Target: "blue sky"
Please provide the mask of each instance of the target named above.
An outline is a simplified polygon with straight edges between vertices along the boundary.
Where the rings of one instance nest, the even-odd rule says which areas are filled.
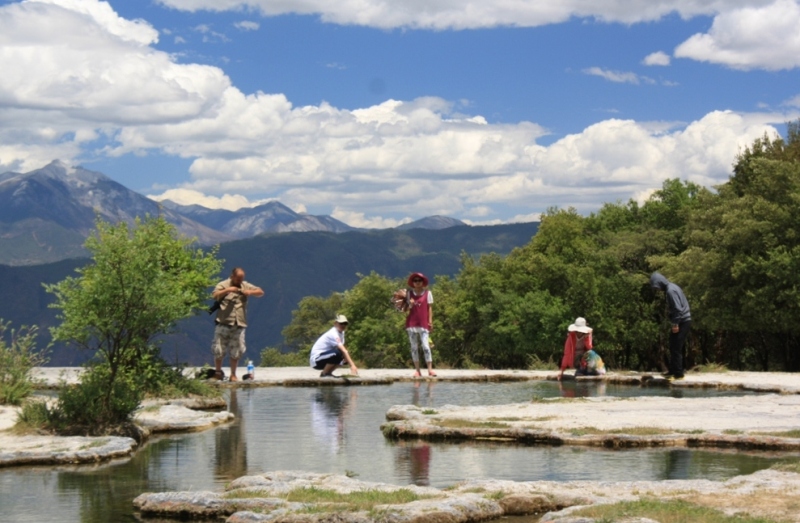
[[[800,4],[795,0],[543,1],[510,0],[498,6],[472,0],[383,3],[376,0],[325,2],[321,0],[146,0],[142,1],[32,0],[21,2],[0,1],[0,69],[13,72],[0,81],[0,170],[33,170],[56,158],[105,173],[123,184],[156,198],[230,208],[277,199],[298,210],[332,215],[355,226],[385,227],[432,214],[447,214],[476,224],[531,220],[550,206],[573,206],[585,214],[606,201],[645,198],[668,177],[682,177],[710,186],[725,180],[738,149],[764,133],[783,132],[783,122],[800,116]]]

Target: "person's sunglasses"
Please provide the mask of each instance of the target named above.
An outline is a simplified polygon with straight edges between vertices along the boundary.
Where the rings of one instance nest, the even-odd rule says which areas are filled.
[[[419,278],[416,278],[411,281],[414,283],[421,282],[425,281]]]

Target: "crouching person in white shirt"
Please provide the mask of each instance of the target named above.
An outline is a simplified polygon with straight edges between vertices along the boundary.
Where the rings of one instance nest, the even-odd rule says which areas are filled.
[[[310,363],[311,367],[317,370],[321,370],[320,378],[335,377],[332,372],[339,367],[345,365],[349,365],[351,374],[358,376],[358,369],[351,358],[345,346],[345,332],[348,326],[348,319],[343,315],[338,315],[334,322],[334,326],[319,338],[312,347],[310,355]]]

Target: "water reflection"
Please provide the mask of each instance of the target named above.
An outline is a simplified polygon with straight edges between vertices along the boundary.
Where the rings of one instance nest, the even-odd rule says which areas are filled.
[[[558,381],[559,392],[562,397],[571,398],[575,398],[599,396],[605,396],[607,393],[607,385],[605,381],[574,380],[576,381]]]
[[[425,408],[437,408],[445,404],[490,405],[529,401],[534,397],[613,395],[617,396],[670,395],[669,389],[644,389],[586,382],[563,382],[474,383],[466,384],[419,381],[376,387],[275,388],[230,390],[229,409],[237,415],[236,423],[208,431],[154,439],[127,461],[104,465],[63,468],[0,469],[0,520],[20,522],[69,521],[96,523],[111,521],[136,521],[131,502],[139,493],[192,490],[219,490],[234,477],[274,470],[297,470],[342,474],[351,469],[363,480],[444,487],[469,478],[493,478],[523,481],[548,480],[652,480],[694,478],[724,479],[768,467],[776,460],[775,456],[682,449],[656,449],[617,451],[562,447],[535,447],[487,442],[441,443],[386,441],[378,429],[390,405],[412,403]],[[701,394],[687,389],[685,396]]]
[[[321,387],[314,395],[311,405],[311,425],[314,436],[321,447],[328,449],[331,454],[338,454],[345,444],[345,420],[356,406],[357,390],[353,388],[337,387]]]
[[[396,463],[397,475],[405,478],[412,483],[419,486],[426,486],[430,485],[430,466],[432,449],[431,445],[423,442],[399,442],[396,447]]]
[[[435,382],[433,381],[427,381],[424,383],[420,381],[414,381],[412,388],[412,397],[411,404],[421,407],[428,407],[433,406],[433,389]]]
[[[228,410],[236,415],[237,424],[221,427],[214,431],[215,445],[215,472],[217,476],[222,477],[234,478],[247,474],[247,447],[245,426],[247,422],[247,417],[239,406],[238,399],[238,393],[237,389],[231,389],[228,401]]]

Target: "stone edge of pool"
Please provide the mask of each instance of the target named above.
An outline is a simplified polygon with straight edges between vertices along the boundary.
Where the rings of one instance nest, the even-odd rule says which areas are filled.
[[[190,519],[225,519],[229,523],[272,521],[338,521],[344,523],[375,521],[377,513],[382,521],[427,523],[480,521],[515,515],[541,515],[541,522],[566,522],[575,511],[587,506],[637,500],[643,498],[678,499],[731,512],[748,512],[770,517],[785,516],[793,509],[771,502],[796,499],[800,491],[800,473],[769,469],[723,481],[695,480],[595,482],[591,481],[554,482],[550,481],[519,482],[504,480],[467,480],[445,489],[412,485],[404,486],[367,482],[341,475],[288,471],[278,471],[237,478],[221,492],[172,492],[140,494],[133,502],[135,510],[143,517]],[[346,507],[349,494],[360,492],[394,492],[406,489],[415,499],[405,503],[376,506],[369,510]],[[286,501],[287,493],[310,488],[334,492],[342,498],[336,503]],[[771,503],[754,503],[754,495],[760,496]]]
[[[395,405],[388,410],[381,430],[387,439],[406,440],[449,441],[453,442],[487,440],[532,445],[599,447],[613,449],[659,447],[713,448],[758,451],[800,451],[800,395],[765,394],[755,396],[680,398],[654,396],[574,398],[537,398],[530,402],[487,406],[448,406],[425,408],[412,405]]]
[[[225,410],[219,411],[208,411],[212,409],[223,409],[228,405],[223,397],[170,400],[146,400],[134,416],[134,424],[138,433],[135,438],[118,436],[62,436],[39,434],[16,434],[8,430],[0,430],[0,468],[23,466],[44,466],[97,463],[131,456],[152,434],[202,431],[233,421],[234,414]],[[16,418],[17,408],[0,407],[0,421],[4,427],[11,428]]]
[[[371,386],[410,382],[508,382],[531,381],[556,381],[557,371],[497,370],[467,370],[439,369],[437,377],[414,378],[410,369],[363,369],[358,377],[343,375],[338,378],[320,378],[317,372],[307,367],[288,367],[274,368],[257,367],[255,380],[212,382],[223,388],[244,388],[281,386],[290,387],[343,386]],[[584,382],[601,381],[606,383],[637,386],[657,386],[677,388],[702,388],[729,389],[761,393],[800,394],[800,376],[790,373],[729,371],[722,373],[688,373],[684,380],[670,383],[657,374],[632,372],[609,372],[606,376],[573,378],[570,374],[565,376],[566,380]],[[38,367],[31,373],[39,389],[50,389],[58,387],[61,382],[73,383],[77,381],[82,369],[73,367]],[[186,368],[187,375],[193,375],[199,368]],[[230,368],[224,368],[226,375],[230,375]]]

